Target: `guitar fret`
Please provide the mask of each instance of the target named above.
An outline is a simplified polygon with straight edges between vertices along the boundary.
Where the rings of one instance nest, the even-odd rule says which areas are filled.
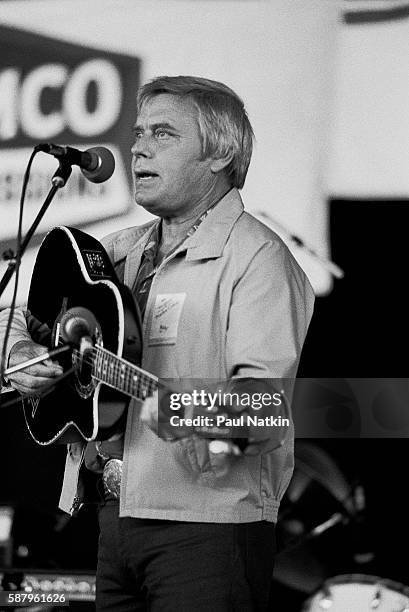
[[[116,386],[117,382],[117,371],[115,367],[114,368],[115,365],[111,358],[107,360],[108,364],[108,371],[107,369],[108,375],[108,382],[111,384]]]
[[[129,367],[125,367],[124,372],[124,384],[125,392],[129,394],[130,390],[130,369]]]
[[[97,368],[99,376],[101,375],[102,365],[102,355],[100,351],[98,351],[97,356],[98,354],[97,361]]]
[[[107,363],[108,367],[107,369],[108,379],[109,383],[115,385],[116,387],[116,382],[117,372],[116,367],[114,370],[114,363],[111,358],[107,358]]]
[[[132,369],[133,368],[128,368],[128,383],[129,387],[128,387],[130,395],[131,393],[132,395],[133,387],[133,383],[134,373]]]
[[[105,360],[104,372],[107,382],[110,383],[109,374],[109,359],[107,354]]]
[[[114,368],[114,364],[111,359],[108,365],[107,372],[107,379],[110,384],[115,384],[116,380],[115,379],[115,375],[116,373]]]
[[[107,383],[111,384],[110,377],[110,372],[109,367],[110,361],[108,357],[109,356],[106,356],[105,363],[105,374]]]
[[[123,362],[120,367],[121,371],[121,386],[124,392],[127,393],[128,391],[128,373],[126,365]]]
[[[107,356],[105,355],[103,355],[102,364],[102,373],[104,377],[105,380],[107,380],[106,377],[107,369],[106,371],[107,363]]]
[[[137,389],[137,383],[139,379],[138,375],[135,373],[131,373],[131,392],[132,390],[134,395],[135,394]]]
[[[149,381],[148,383],[149,395],[152,395],[154,390],[154,385],[153,387],[152,381]]]
[[[124,393],[138,399],[143,399],[151,395],[157,387],[157,383],[156,379],[141,371],[138,367],[133,364],[128,363],[120,357],[117,356],[102,347],[97,347],[93,365],[93,370],[96,378],[103,382]]]

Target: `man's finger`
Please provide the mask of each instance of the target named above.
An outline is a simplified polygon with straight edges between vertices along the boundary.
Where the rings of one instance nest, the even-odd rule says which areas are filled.
[[[156,391],[153,396],[147,398],[144,402],[141,409],[140,418],[142,422],[149,426],[152,430],[157,431],[158,419],[158,395]]]
[[[38,388],[45,385],[54,383],[54,377],[33,376],[25,375],[19,374],[21,375],[16,375],[11,378],[10,376],[10,381],[15,384],[23,385],[28,388]]]
[[[53,364],[49,366],[39,365],[41,366],[35,366],[35,376],[50,377],[55,377],[63,374],[63,369],[60,365]]]
[[[53,385],[52,381],[49,379],[37,379],[42,381],[40,382],[42,383],[34,384],[30,381],[28,384],[26,381],[12,381],[12,386],[19,392],[24,395],[33,396],[40,395],[49,390]]]
[[[48,366],[41,364],[35,364],[24,369],[16,373],[16,375],[20,374],[27,375],[35,377],[41,377],[45,378],[54,377],[63,374],[63,370],[61,366],[54,364]]]

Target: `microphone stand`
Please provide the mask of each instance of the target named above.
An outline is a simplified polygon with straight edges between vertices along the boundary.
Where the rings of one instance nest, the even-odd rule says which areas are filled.
[[[52,186],[41,208],[21,244],[19,255],[21,259],[34,233],[57,192],[60,188],[64,187],[71,174],[72,170],[71,164],[65,161],[60,161],[59,166],[51,180]],[[10,249],[3,253],[3,258],[8,262],[8,266],[3,276],[0,281],[0,297],[1,297],[16,269],[17,255]]]

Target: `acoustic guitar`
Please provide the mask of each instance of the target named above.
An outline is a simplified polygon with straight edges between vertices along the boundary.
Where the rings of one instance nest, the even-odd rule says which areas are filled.
[[[92,345],[82,352],[78,347],[58,358],[66,373],[63,380],[42,396],[25,398],[23,404],[25,419],[30,433],[38,444],[47,445],[57,441],[63,443],[81,440],[101,440],[109,438],[116,430],[126,416],[127,408],[131,398],[143,400],[154,393],[158,386],[158,378],[139,367],[142,350],[142,328],[140,314],[130,289],[121,283],[105,250],[98,240],[77,229],[60,226],[50,231],[41,244],[34,267],[27,306],[31,314],[50,328],[50,348],[57,347],[63,342],[61,323],[69,313],[81,321],[83,312],[92,312],[89,334],[92,340]]]

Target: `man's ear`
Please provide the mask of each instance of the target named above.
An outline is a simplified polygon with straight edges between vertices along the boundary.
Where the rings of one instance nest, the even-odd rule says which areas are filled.
[[[214,157],[211,163],[210,168],[213,173],[218,173],[225,169],[230,163],[232,161],[233,157],[233,152],[229,151],[226,155],[218,157]]]

